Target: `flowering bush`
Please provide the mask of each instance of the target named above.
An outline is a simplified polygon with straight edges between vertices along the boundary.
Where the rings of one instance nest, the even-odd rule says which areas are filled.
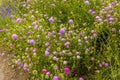
[[[114,2],[110,1],[94,0],[95,1],[87,0],[63,0],[59,1],[55,0],[33,0],[21,1],[17,0],[13,6],[13,12],[8,18],[4,18],[2,24],[0,24],[0,42],[3,47],[3,53],[1,53],[2,58],[7,55],[12,57],[13,64],[24,71],[29,73],[29,79],[32,80],[89,80],[108,80],[108,79],[112,80],[116,79],[116,80],[120,79],[120,73],[119,69],[120,65],[119,56],[120,56],[119,52],[120,48],[120,11],[119,12],[120,2],[115,0]],[[7,53],[9,50],[9,54]]]

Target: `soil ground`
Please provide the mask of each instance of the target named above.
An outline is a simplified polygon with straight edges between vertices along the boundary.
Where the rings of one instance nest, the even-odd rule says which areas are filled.
[[[0,57],[0,80],[27,80],[27,75],[28,77],[27,73],[22,73],[21,75],[21,70],[16,68],[16,69],[11,67],[11,63],[10,65],[11,61],[9,59],[5,58],[4,59]]]
[[[26,72],[23,73],[23,71],[20,69],[14,67],[14,68],[12,68],[12,62],[11,59],[7,57],[6,55],[4,57],[1,57],[1,55],[0,55],[0,80],[27,80],[28,77],[28,73]],[[2,51],[0,47],[0,54],[2,53]],[[21,74],[22,73],[22,74]]]

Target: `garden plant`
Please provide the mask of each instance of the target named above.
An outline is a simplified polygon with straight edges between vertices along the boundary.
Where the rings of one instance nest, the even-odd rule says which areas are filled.
[[[0,49],[2,49],[2,53],[0,53],[0,56],[4,58],[5,56],[11,59],[12,62],[11,65],[14,68],[18,67],[21,71],[21,74],[27,72],[29,75],[27,80],[120,80],[120,0],[7,0],[1,1],[0,8]]]

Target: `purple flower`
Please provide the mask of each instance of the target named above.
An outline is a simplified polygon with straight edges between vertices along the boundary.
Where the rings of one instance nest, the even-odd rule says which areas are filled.
[[[103,65],[106,63],[103,61],[102,64]]]
[[[70,72],[71,72],[69,68],[65,67],[64,70],[65,75],[66,74],[70,74]]]
[[[83,35],[83,33],[81,31],[80,34],[81,38]]]
[[[111,2],[111,5],[114,5],[118,2]]]
[[[48,21],[51,23],[53,23],[54,22],[54,18],[52,16],[51,19],[50,17]]]
[[[33,40],[29,40],[29,44],[33,45],[34,43],[35,45],[35,41]]]
[[[2,57],[5,56],[5,53],[2,53],[1,55]]]
[[[18,64],[18,66],[22,66],[22,62],[18,62],[17,66]],[[28,69],[24,67],[23,67],[24,70]]]
[[[47,42],[46,44],[45,42],[45,47],[48,47],[49,46],[49,42]]]
[[[89,5],[90,4],[89,1],[86,0],[84,3],[85,5]]]
[[[71,35],[72,33],[72,31],[68,31],[68,35]]]
[[[102,67],[102,64],[99,64],[99,67]]]
[[[107,18],[108,21],[113,21],[113,17],[110,15],[108,15]]]
[[[108,7],[110,9],[114,6],[111,4],[109,4]]]
[[[84,78],[82,77],[80,77],[79,80],[84,80]]]
[[[96,12],[94,10],[90,13],[92,14],[95,14]]]
[[[19,17],[17,20],[16,18],[16,22],[21,23],[22,21],[21,17],[20,19]]]
[[[7,40],[6,36],[4,39],[5,40]]]
[[[72,19],[71,18],[68,22],[69,24],[73,24],[74,23]]]
[[[91,30],[91,33],[95,33],[95,30]]]
[[[46,72],[46,76],[50,76],[50,72]]]
[[[96,32],[95,34],[94,32],[93,37],[96,38],[97,36]]]
[[[107,19],[110,21],[112,21],[114,19],[111,17]]]
[[[97,22],[101,22],[103,20],[98,16],[95,17]]]
[[[26,47],[25,51],[29,51],[27,50],[30,48]]]
[[[32,25],[35,26],[36,24],[36,22],[32,22]]]
[[[59,80],[59,76],[55,75],[57,76],[54,76],[52,80]]]
[[[24,70],[27,70],[27,64],[25,63],[23,67]]]
[[[109,20],[109,24],[112,24],[114,22],[110,21]]]
[[[101,22],[103,20],[100,18],[96,20],[98,21],[96,22]]]
[[[13,46],[13,44],[10,44],[10,48],[14,47]]]
[[[119,30],[119,35],[120,33],[120,28]]]
[[[50,52],[49,54],[49,51],[46,50],[45,52],[45,56],[49,56]]]
[[[14,53],[10,55],[13,57],[16,55]]]
[[[87,12],[92,13],[93,9],[91,9]]]
[[[44,16],[47,20],[48,18],[48,14],[44,14]]]
[[[0,29],[0,32],[4,32],[4,30],[2,29]]]
[[[66,39],[65,38],[61,38],[61,41],[66,41]]]
[[[88,43],[89,45],[89,41],[85,41],[87,45]]]
[[[35,48],[31,51],[36,52],[36,48]]]
[[[58,61],[59,59],[59,57],[58,59],[55,55],[53,58],[54,61]]]
[[[60,36],[61,35],[65,33],[65,28],[61,28],[59,32]]]
[[[105,63],[104,66],[107,67],[110,65],[107,63]]]
[[[17,39],[17,35],[15,34],[13,34],[12,37],[13,40],[16,40]]]
[[[65,44],[64,42],[64,47],[65,45],[67,49],[68,48],[70,47],[70,42],[66,42]]]
[[[97,12],[93,9],[90,9],[88,12],[91,14],[95,14]]]

